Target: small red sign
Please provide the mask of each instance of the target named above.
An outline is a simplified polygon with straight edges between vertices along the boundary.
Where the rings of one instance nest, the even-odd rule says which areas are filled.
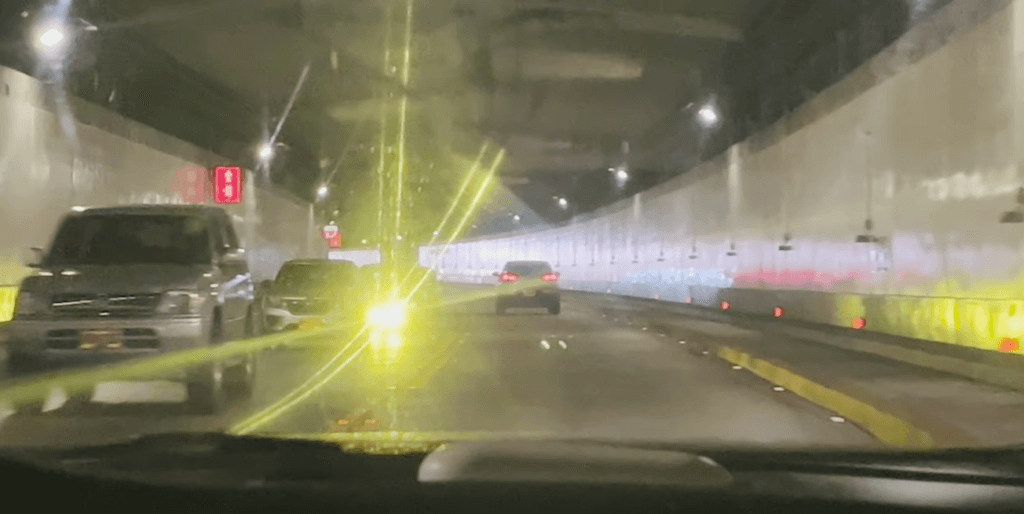
[[[214,185],[214,198],[217,203],[222,204],[236,204],[241,202],[242,196],[242,171],[240,167],[217,167],[215,170]]]
[[[331,224],[325,226],[322,231],[322,238],[329,241],[339,235],[340,230],[335,224]]]
[[[207,170],[203,168],[188,167],[181,170],[179,177],[179,189],[183,202],[189,204],[201,204],[206,202],[209,177]]]
[[[328,239],[329,247],[333,249],[339,249],[343,247],[344,241],[342,234],[339,232],[332,237],[333,238]]]

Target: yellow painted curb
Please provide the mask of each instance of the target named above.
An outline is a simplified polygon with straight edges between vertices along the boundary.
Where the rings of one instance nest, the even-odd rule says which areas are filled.
[[[721,347],[717,354],[720,358],[742,367],[762,378],[786,389],[807,400],[831,411],[861,426],[875,437],[889,445],[907,448],[934,448],[933,438],[928,433],[893,415],[882,411],[864,402],[823,386],[783,368],[745,353],[726,347]]]

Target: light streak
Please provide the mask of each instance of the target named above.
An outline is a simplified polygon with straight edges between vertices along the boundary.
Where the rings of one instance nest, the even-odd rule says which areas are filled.
[[[406,133],[408,102],[408,89],[410,78],[410,70],[412,34],[413,0],[407,0],[406,13],[405,42],[402,79],[403,91],[400,103],[400,119],[398,149],[398,158],[395,188],[396,192],[395,217],[395,236],[401,234],[402,207],[404,191],[404,183],[406,162]]]
[[[384,204],[384,193],[387,140],[387,114],[388,110],[387,91],[382,95],[381,110],[381,128],[379,145],[380,149],[378,171],[378,212],[377,227],[380,241],[386,240],[386,232],[384,228],[383,214],[385,209]],[[384,72],[387,73],[390,63],[390,46],[392,15],[390,3],[387,4],[385,15],[386,20],[384,44]],[[381,251],[385,251],[382,246]]]
[[[145,358],[137,358],[114,364],[78,371],[67,371],[54,375],[15,381],[0,389],[0,397],[18,405],[45,397],[54,386],[70,391],[83,390],[99,382],[157,377],[210,361],[221,360],[258,352],[276,346],[292,346],[298,340],[300,345],[305,343],[306,338],[333,334],[354,328],[354,323],[295,333],[283,333],[227,343],[214,347],[203,347],[192,350]]]
[[[229,433],[241,435],[250,433],[270,423],[318,391],[346,367],[355,358],[362,352],[369,343],[368,339],[346,359],[332,369],[332,367],[346,352],[366,331],[367,327],[365,326],[339,350],[321,369],[317,371],[305,382],[294,389],[282,398],[270,406],[260,411],[229,429]]]
[[[461,185],[457,194],[439,224],[427,246],[431,246],[435,243],[441,232],[454,212],[457,205],[465,193],[468,187],[479,168],[481,162],[488,146],[486,142],[481,147],[480,151],[469,172]]]
[[[504,158],[505,150],[501,149],[495,158],[488,172],[459,223],[440,252],[436,252],[430,268],[431,271],[435,270],[440,259],[439,255],[443,255],[450,247],[452,243],[461,233],[478,208],[485,192],[493,179],[494,173],[500,165]],[[413,297],[425,281],[428,275],[424,273],[420,280],[407,297],[406,302]]]
[[[402,210],[406,164],[406,130],[408,110],[408,85],[410,80],[411,62],[413,0],[406,0],[405,40],[402,75],[403,93],[400,103],[399,135],[396,171],[393,183],[393,206],[395,210],[393,232],[389,234],[384,223],[384,190],[386,182],[387,127],[388,109],[386,93],[382,105],[382,114],[380,152],[378,171],[379,184],[378,197],[378,228],[382,237],[382,253],[388,251],[391,263],[390,270],[384,269],[391,277],[392,289],[396,282],[394,266],[395,250],[395,238],[401,234]],[[347,343],[329,362],[302,385],[298,387],[276,403],[235,426],[232,431],[236,433],[248,433],[269,423],[306,399],[320,389],[350,363],[368,345],[368,340],[346,360],[331,371],[331,367],[358,338],[368,329],[365,325],[357,336]],[[389,4],[386,14],[385,47],[384,64],[386,73],[389,68],[392,12]],[[323,374],[323,379],[316,380]],[[376,300],[381,301],[378,294]]]
[[[480,151],[470,170],[461,185],[459,190],[433,234],[430,241],[426,246],[431,247],[436,241],[461,200],[477,171],[489,145],[485,142],[481,147]],[[401,282],[401,286],[403,287],[415,271],[411,268]]]
[[[277,125],[267,144],[272,147],[283,126],[284,123],[291,111],[294,103],[308,75],[310,68],[310,64],[307,64],[303,69],[281,117],[279,120]]]

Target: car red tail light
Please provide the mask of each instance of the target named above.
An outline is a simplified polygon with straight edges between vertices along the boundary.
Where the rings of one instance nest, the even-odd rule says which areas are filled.
[[[547,273],[542,276],[542,280],[546,282],[555,282],[559,279],[559,274],[557,273]]]
[[[515,283],[519,278],[518,274],[513,273],[505,272],[500,275],[499,279],[501,283]]]

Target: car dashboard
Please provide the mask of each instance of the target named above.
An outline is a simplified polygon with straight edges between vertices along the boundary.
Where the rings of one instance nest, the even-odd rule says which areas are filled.
[[[10,504],[24,503],[36,510],[67,509],[112,512],[347,512],[360,511],[405,512],[522,512],[545,511],[580,512],[777,512],[842,510],[846,512],[968,512],[1017,511],[1024,502],[1024,478],[1019,451],[974,451],[927,453],[702,451],[701,456],[656,448],[643,449],[653,466],[635,467],[641,461],[620,456],[613,445],[596,451],[592,445],[580,454],[522,443],[526,453],[505,449],[481,459],[475,450],[449,459],[431,473],[425,470],[432,458],[449,445],[411,444],[341,449],[336,443],[248,438],[243,441],[192,440],[182,443],[124,446],[54,452],[5,452],[0,471]]]

